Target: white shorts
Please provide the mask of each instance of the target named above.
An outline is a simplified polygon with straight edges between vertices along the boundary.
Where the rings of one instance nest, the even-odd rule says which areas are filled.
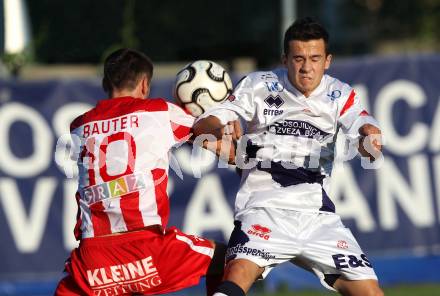
[[[237,259],[247,259],[266,269],[261,276],[265,278],[272,268],[281,263],[288,261],[316,274],[324,287],[334,291],[333,284],[339,277],[348,280],[362,280],[371,279],[378,280],[370,262],[360,247],[349,229],[344,226],[339,216],[332,213],[309,213],[271,208],[253,208],[247,210],[238,216],[228,246],[226,261]]]

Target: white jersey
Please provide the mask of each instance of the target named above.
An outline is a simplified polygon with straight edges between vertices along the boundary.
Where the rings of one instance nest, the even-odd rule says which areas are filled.
[[[237,165],[243,169],[241,186],[236,198],[236,214],[246,208],[259,207],[270,207],[314,212],[319,211],[335,212],[335,208],[327,193],[330,189],[330,179],[335,153],[336,136],[341,128],[351,141],[359,138],[358,129],[363,123],[376,123],[362,107],[352,87],[328,75],[324,75],[319,85],[307,98],[289,82],[286,69],[278,69],[270,72],[254,72],[243,79],[236,88],[233,94],[228,100],[205,113],[203,117],[211,115],[218,117],[224,123],[235,119],[237,113],[246,123],[246,133],[239,143]],[[239,163],[245,159],[245,164]]]

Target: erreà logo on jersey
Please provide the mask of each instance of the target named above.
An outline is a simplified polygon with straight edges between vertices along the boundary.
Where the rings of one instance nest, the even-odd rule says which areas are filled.
[[[313,125],[307,122],[298,120],[283,120],[285,121],[277,122],[268,126],[268,132],[279,135],[289,135],[314,139],[321,141],[330,134],[319,129]]]
[[[253,224],[255,225],[251,225],[251,227],[247,232],[248,234],[260,237],[266,240],[267,240],[270,238],[269,234],[271,231],[270,229],[264,226],[257,224]]]
[[[284,101],[279,95],[275,96],[270,95],[263,101],[270,107],[274,107],[278,109],[280,106],[284,104]]]

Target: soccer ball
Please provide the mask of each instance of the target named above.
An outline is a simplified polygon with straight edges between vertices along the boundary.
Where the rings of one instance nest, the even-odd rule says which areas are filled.
[[[214,62],[205,60],[198,60],[187,65],[177,74],[174,89],[174,96],[187,111],[196,117],[202,114],[211,107],[227,99],[232,92],[232,84],[230,76],[228,74],[221,66]]]

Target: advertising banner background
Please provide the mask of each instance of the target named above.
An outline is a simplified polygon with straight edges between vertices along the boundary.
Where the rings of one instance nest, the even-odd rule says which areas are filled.
[[[401,273],[400,281],[440,281],[440,276],[431,273],[437,265],[440,248],[440,74],[440,55],[421,55],[379,58],[370,57],[336,61],[328,73],[353,85],[368,109],[380,122],[386,141],[383,165],[377,170],[365,170],[359,157],[335,168],[332,195],[336,209],[370,257],[376,258],[379,276],[384,284],[399,282],[393,274]],[[74,196],[76,181],[65,177],[63,170],[56,164],[55,157],[63,158],[63,153],[55,155],[55,147],[60,137],[67,132],[70,121],[105,97],[99,81],[63,80],[27,82],[12,81],[0,81],[0,232],[2,236],[0,246],[0,282],[21,280],[54,281],[61,276],[64,261],[75,244],[72,233],[76,211]],[[233,168],[227,168],[207,152],[192,153],[190,145],[185,145],[172,152],[177,163],[172,167],[169,188],[172,204],[170,223],[188,232],[226,241],[233,226],[233,202],[240,181]],[[153,81],[151,97],[171,97],[173,79]],[[287,277],[300,279],[292,286],[301,287],[301,275],[289,268],[287,272],[276,270],[270,278],[274,283]],[[403,276],[400,261],[409,268],[412,263],[426,272],[407,277]],[[193,177],[200,170],[200,178]]]

